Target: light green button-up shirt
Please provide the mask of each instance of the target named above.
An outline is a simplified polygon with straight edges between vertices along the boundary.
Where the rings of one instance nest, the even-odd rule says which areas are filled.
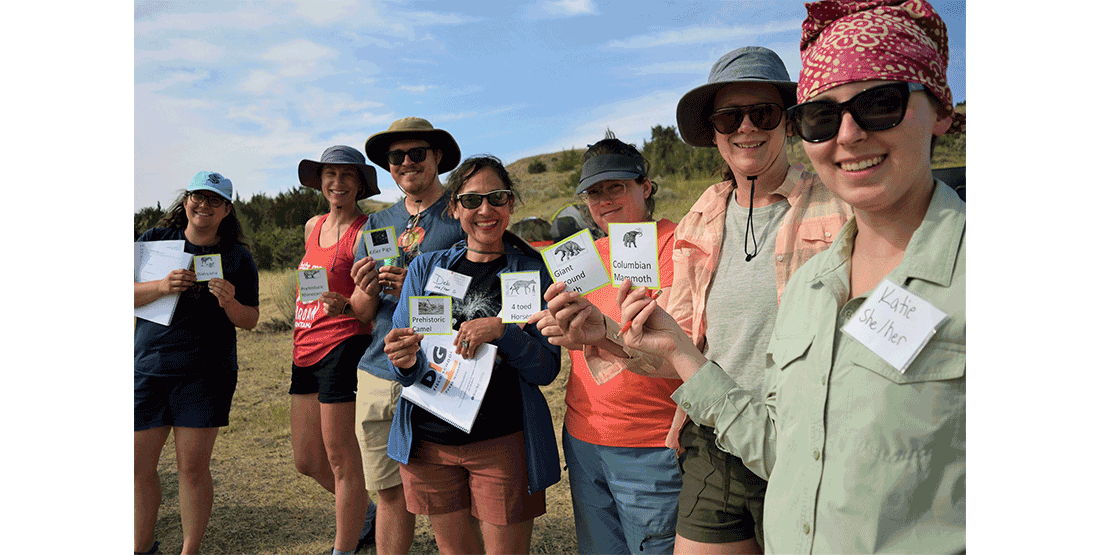
[[[954,553],[965,549],[965,205],[951,189],[938,181],[928,212],[911,239],[901,263],[886,277],[948,314],[946,319],[904,374],[840,330],[866,300],[865,296],[848,301],[850,260],[856,228],[854,219],[848,222],[831,248],[811,260],[791,276],[768,351],[764,402],[755,402],[713,362],[708,362],[672,396],[696,422],[716,427],[720,447],[741,457],[750,469],[769,480],[764,513],[764,538],[767,553]]]

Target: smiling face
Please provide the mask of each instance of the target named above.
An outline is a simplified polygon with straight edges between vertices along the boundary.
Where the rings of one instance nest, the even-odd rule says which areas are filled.
[[[193,193],[189,193],[183,204],[188,223],[188,227],[197,230],[217,230],[221,222],[232,211],[232,205],[222,197],[212,191],[201,191]],[[220,207],[212,207],[208,201],[195,202],[194,199],[201,198],[211,198],[223,201]]]
[[[321,171],[321,191],[332,209],[339,208],[355,202],[360,185],[360,178],[356,167],[348,165],[336,164],[323,164]]]
[[[419,147],[429,147],[424,160],[415,164],[407,154],[400,165],[389,164],[390,174],[399,187],[408,194],[418,196],[428,193],[438,179],[438,164],[442,155],[441,151],[431,149],[429,143],[423,140],[405,140],[392,143],[386,151],[391,152],[396,150],[405,151]]]
[[[481,199],[481,203],[476,209],[467,209],[457,202],[454,208],[452,214],[460,223],[467,236],[469,246],[473,249],[490,252],[498,252],[503,250],[503,234],[509,224],[515,201],[514,197],[510,197],[506,205],[498,207],[492,206],[486,197]],[[482,168],[468,178],[457,194],[470,193],[485,193],[508,188],[491,169]]]
[[[645,201],[652,192],[652,185],[648,178],[642,178],[637,180],[621,179],[604,180],[597,183],[585,190],[588,194],[588,206],[594,222],[602,231],[607,232],[609,223],[634,223],[648,220]],[[614,195],[607,193],[619,188],[623,187],[621,197],[614,199],[607,198]]]
[[[934,104],[925,91],[910,93],[905,116],[900,124],[890,129],[868,132],[859,127],[848,112],[843,113],[838,136],[820,143],[802,143],[817,173],[828,188],[858,211],[887,216],[912,216],[916,206],[929,200],[932,189],[930,143],[932,136],[945,134],[951,123],[951,117],[940,117]],[[866,81],[846,84],[829,89],[810,100],[846,101],[862,91],[889,81]]]
[[[761,130],[752,123],[751,118],[745,115],[737,128],[727,135],[714,130],[713,140],[723,158],[735,175],[742,176],[759,176],[769,170],[786,172],[786,161],[785,144],[787,121],[785,112],[780,124],[772,130]],[[773,103],[783,106],[783,100],[778,90],[774,85],[759,83],[735,83],[722,88],[715,97],[714,110],[738,106],[747,106],[766,103]]]

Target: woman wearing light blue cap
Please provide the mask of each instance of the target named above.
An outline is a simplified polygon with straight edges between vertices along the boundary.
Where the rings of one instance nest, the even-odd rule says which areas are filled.
[[[222,277],[197,282],[195,271],[185,269],[172,270],[163,279],[135,284],[135,309],[171,294],[180,295],[168,326],[139,318],[135,321],[134,466],[135,522],[135,553],[158,553],[159,542],[154,541],[154,530],[161,499],[161,489],[156,467],[170,431],[174,437],[179,481],[179,501],[183,532],[182,554],[197,553],[213,507],[213,485],[209,467],[213,448],[220,427],[227,425],[231,402],[237,381],[236,328],[252,329],[259,318],[258,277],[254,260],[242,241],[241,227],[232,205],[232,182],[219,173],[200,171],[156,226],[137,239],[142,242],[182,240],[184,252],[197,256],[219,254]]]

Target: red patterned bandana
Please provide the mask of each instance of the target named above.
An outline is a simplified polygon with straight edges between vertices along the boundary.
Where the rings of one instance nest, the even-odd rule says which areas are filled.
[[[948,38],[945,23],[926,0],[823,0],[806,5],[808,15],[802,26],[801,52],[802,62],[797,91],[797,102],[803,102],[830,88],[847,83],[871,80],[902,81],[922,84],[952,113],[953,123],[949,133],[965,130],[965,116],[954,111],[951,92],[946,82],[946,69],[948,62]]]

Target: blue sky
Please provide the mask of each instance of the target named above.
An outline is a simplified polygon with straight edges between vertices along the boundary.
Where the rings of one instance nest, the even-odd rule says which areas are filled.
[[[609,127],[623,139],[641,146],[653,125],[675,125],[675,104],[684,93],[704,82],[714,61],[728,50],[747,45],[763,45],[779,53],[793,79],[799,70],[798,41],[805,10],[800,1],[647,2],[579,0],[536,0],[514,3],[421,0],[201,2],[136,1],[134,33],[134,106],[135,210],[161,202],[165,208],[198,170],[219,171],[231,178],[242,199],[261,192],[271,196],[299,185],[295,171],[301,158],[316,159],[327,146],[344,143],[362,150],[365,139],[400,117],[417,115],[452,133],[465,156],[488,152],[509,163],[526,156],[591,144]],[[957,101],[965,100],[965,1],[931,0],[948,25],[951,51],[948,80]],[[380,200],[395,200],[400,195],[388,174],[379,172]]]

